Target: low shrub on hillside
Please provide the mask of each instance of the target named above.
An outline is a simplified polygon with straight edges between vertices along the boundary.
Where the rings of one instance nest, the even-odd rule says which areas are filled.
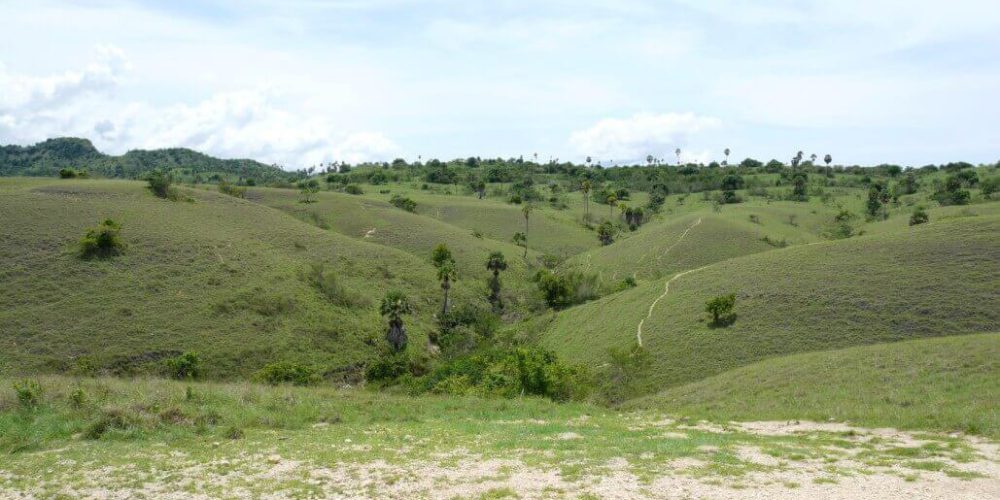
[[[576,271],[570,271],[563,273],[557,273],[547,270],[540,270],[533,278],[546,303],[550,307],[558,309],[582,303],[600,297],[600,291],[597,276]]]
[[[224,194],[238,198],[245,198],[246,192],[247,191],[246,187],[234,185],[223,180],[219,182],[218,187],[219,192]]]
[[[79,241],[80,253],[83,258],[105,258],[120,254],[124,251],[125,245],[120,236],[121,226],[111,219],[107,219],[98,226],[94,228],[88,229],[84,237]]]
[[[348,184],[344,189],[344,193],[355,195],[361,195],[365,193],[360,186],[356,184]]]
[[[146,178],[148,188],[155,196],[173,201],[180,199],[180,195],[172,184],[172,180],[169,176],[158,170],[154,170],[148,174]]]
[[[390,199],[390,203],[394,206],[409,212],[415,212],[417,205],[415,201],[407,197],[401,196],[397,194]]]
[[[710,326],[721,327],[731,325],[735,320],[736,316],[734,310],[736,299],[736,294],[729,294],[716,297],[708,301],[705,308],[706,312],[710,314]]]
[[[364,297],[354,293],[349,290],[340,283],[335,273],[328,271],[322,263],[314,263],[303,274],[304,279],[332,303],[346,307],[365,307],[371,303]]]
[[[909,225],[912,226],[921,224],[929,222],[929,216],[923,206],[916,207],[909,220]]]
[[[273,385],[282,384],[289,384],[299,386],[303,386],[312,385],[320,381],[320,377],[315,368],[310,366],[291,362],[274,362],[268,364],[256,373],[255,378],[259,381]]]
[[[33,409],[39,406],[41,402],[43,392],[41,386],[36,380],[26,379],[13,382],[13,388],[16,394],[19,405],[24,409]]]
[[[186,352],[174,358],[167,359],[164,363],[168,376],[175,379],[182,380],[190,380],[198,378],[201,374],[200,364],[200,360],[197,354],[193,352]]]
[[[433,371],[417,383],[418,390],[455,395],[473,395],[510,398],[528,395],[546,397],[555,401],[582,400],[590,390],[586,383],[590,379],[583,368],[565,364],[552,352],[530,347],[522,346],[509,349],[493,348],[451,360]]]
[[[627,349],[612,348],[608,350],[608,363],[602,366],[597,375],[599,395],[605,404],[614,405],[620,404],[637,394],[636,384],[645,377],[652,365],[651,355],[642,347],[634,343]]]

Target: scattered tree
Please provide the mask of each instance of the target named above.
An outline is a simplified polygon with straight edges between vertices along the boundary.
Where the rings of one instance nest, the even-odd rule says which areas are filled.
[[[301,181],[298,185],[302,196],[301,203],[312,203],[316,201],[312,198],[320,191],[320,186],[318,180],[314,179],[311,179],[307,181]]]
[[[527,258],[528,245],[528,241],[529,221],[530,215],[534,208],[531,203],[526,203],[522,208],[522,213],[524,217],[525,221],[525,231],[523,236],[524,248],[524,258]]]
[[[909,225],[912,226],[922,224],[929,222],[929,216],[924,207],[918,205],[914,210],[909,220]]]
[[[610,221],[606,221],[599,225],[597,231],[598,237],[602,244],[603,245],[609,245],[613,243],[614,233],[614,227]]]
[[[503,305],[501,295],[501,287],[500,272],[506,270],[508,266],[505,260],[503,253],[499,251],[495,251],[490,254],[486,263],[486,268],[492,272],[492,277],[489,281],[488,286],[490,293],[488,300],[492,304],[494,313],[498,313],[503,310]]]
[[[438,279],[441,281],[441,286],[443,293],[442,318],[448,313],[449,301],[449,293],[451,286],[451,282],[456,278],[455,261],[451,252],[443,242],[434,248],[432,255],[432,261],[437,270]]]
[[[736,298],[735,294],[729,294],[716,297],[710,300],[706,304],[706,310],[711,316],[711,325],[717,327],[730,325],[735,319],[735,315],[733,311],[735,304]]]
[[[80,241],[80,250],[82,258],[107,258],[122,253],[125,246],[120,237],[120,225],[111,219],[107,219],[98,226],[94,228],[88,229],[85,235]]]
[[[411,305],[405,294],[399,291],[391,291],[386,294],[381,303],[380,309],[380,313],[388,319],[387,341],[395,352],[400,352],[406,348],[408,339],[402,317],[413,312]]]

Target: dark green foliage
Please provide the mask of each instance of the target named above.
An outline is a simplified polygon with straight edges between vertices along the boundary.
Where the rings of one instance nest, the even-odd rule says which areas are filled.
[[[169,176],[158,170],[151,171],[146,178],[150,190],[156,197],[167,199],[174,199],[176,196],[171,185],[172,182]]]
[[[344,193],[355,195],[361,195],[365,193],[360,186],[356,184],[348,184],[344,189]]]
[[[557,273],[547,270],[541,270],[533,277],[547,305],[557,309],[585,302],[597,298],[599,290],[596,276],[575,271],[570,271],[563,273]]]
[[[718,200],[719,204],[732,204],[741,203],[743,200],[735,191],[727,190],[722,191]]]
[[[802,201],[800,202],[808,201],[807,187],[808,183],[808,177],[806,173],[801,171],[795,173],[792,177],[793,190],[790,196],[790,200],[795,201]]]
[[[503,252],[495,251],[490,254],[486,263],[486,268],[493,273],[488,283],[488,288],[490,292],[488,299],[493,308],[494,312],[498,313],[503,310],[503,302],[501,296],[501,286],[500,273],[508,268]]]
[[[70,168],[64,168],[59,170],[59,177],[63,179],[69,179],[76,178],[78,175],[74,169]]]
[[[446,164],[438,162],[437,160],[433,160],[427,164],[430,169],[429,169],[425,177],[426,182],[441,184],[454,184],[458,182],[458,176],[457,172],[449,168]]]
[[[620,290],[624,290],[637,287],[637,282],[633,276],[628,276],[619,284],[618,289]]]
[[[318,179],[311,179],[307,181],[300,181],[297,185],[300,191],[302,197],[300,202],[305,203],[311,203],[315,202],[314,196],[320,191],[320,185]]]
[[[395,351],[384,354],[366,366],[365,379],[369,382],[391,382],[410,372],[410,360],[405,352]]]
[[[659,213],[666,199],[664,194],[660,194],[662,193],[655,191],[649,194],[649,200],[647,204],[647,208],[651,211],[655,213]]]
[[[919,206],[914,209],[909,220],[909,224],[910,226],[922,224],[929,222],[929,216],[926,211],[924,207]]]
[[[452,356],[468,353],[484,342],[491,340],[500,326],[500,318],[495,314],[481,305],[474,303],[462,303],[437,319],[441,330],[438,335],[437,344],[445,355]]]
[[[394,206],[409,212],[416,212],[417,203],[410,198],[401,196],[397,194],[390,199],[390,203]]]
[[[710,325],[718,327],[723,326],[727,326],[733,323],[736,317],[733,311],[735,306],[736,298],[735,293],[716,297],[708,301],[705,308],[706,312],[711,315],[711,321]]]
[[[242,440],[245,436],[245,432],[240,427],[234,426],[229,426],[223,434],[227,439],[232,440]]]
[[[320,381],[320,377],[314,367],[292,362],[274,362],[266,365],[260,370],[256,374],[255,378],[262,382],[274,385],[281,384],[290,384],[298,386],[303,386],[312,385]]]
[[[729,174],[724,177],[721,183],[720,188],[724,191],[735,191],[744,188],[744,181],[742,177],[738,175],[733,174]]]
[[[963,205],[968,204],[971,196],[970,192],[964,188],[965,184],[962,178],[955,175],[950,175],[947,178],[942,189],[939,189],[934,195],[934,199],[938,201],[941,205]]]
[[[13,387],[19,404],[21,408],[30,410],[39,406],[42,400],[43,392],[41,385],[37,381],[29,379],[25,379],[13,382]]]
[[[200,360],[197,354],[193,352],[187,352],[176,357],[168,359],[164,362],[168,377],[180,380],[190,380],[198,378],[201,373],[200,364]]]
[[[419,389],[435,392],[459,395],[475,395],[510,398],[528,395],[546,397],[555,401],[580,400],[589,392],[585,382],[588,378],[582,368],[571,366],[561,362],[555,354],[549,351],[527,347],[515,347],[510,349],[490,349],[455,359],[437,368],[420,383]]]
[[[609,245],[614,242],[615,228],[608,220],[599,225],[597,231],[598,239],[601,241],[602,245]]]
[[[888,218],[888,211],[887,206],[891,198],[891,196],[887,185],[881,182],[874,182],[869,186],[868,199],[866,205],[866,212],[869,218],[875,218],[880,216],[884,219]]]
[[[394,290],[387,293],[380,306],[380,313],[388,319],[387,341],[394,351],[398,352],[405,349],[408,341],[405,328],[402,321],[402,317],[412,313],[413,309],[407,297],[403,292]]]
[[[107,219],[97,227],[89,229],[79,243],[81,256],[84,258],[107,258],[112,256],[121,254],[125,247],[124,243],[121,239],[120,234],[121,226],[111,219]]]
[[[984,197],[989,198],[995,193],[1000,192],[1000,176],[995,176],[988,178],[984,179],[980,184],[981,192]]]

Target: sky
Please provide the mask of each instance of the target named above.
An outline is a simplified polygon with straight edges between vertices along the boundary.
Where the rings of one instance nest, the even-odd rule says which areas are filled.
[[[735,162],[746,157],[787,160],[797,152],[832,155],[837,165],[893,163],[914,166],[960,160],[981,163],[1000,161],[1000,3],[996,0],[663,0],[427,0],[289,0],[278,2],[251,0],[31,0],[0,0],[0,144],[31,144],[55,136],[87,137],[102,151],[117,155],[136,148],[187,147],[225,158],[252,158],[293,169],[337,161],[521,156],[579,162],[589,156],[605,165],[643,160],[648,154],[672,162],[679,147],[682,161],[721,161],[728,147]]]

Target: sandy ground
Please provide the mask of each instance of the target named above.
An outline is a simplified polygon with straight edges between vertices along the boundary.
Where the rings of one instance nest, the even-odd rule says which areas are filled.
[[[319,498],[515,498],[645,498],[782,499],[787,498],[836,499],[876,498],[881,499],[1000,499],[1000,444],[973,437],[961,437],[975,453],[975,459],[959,462],[941,457],[951,468],[963,472],[962,478],[931,470],[914,470],[893,462],[875,466],[855,460],[850,453],[821,458],[784,459],[769,455],[754,446],[741,446],[734,451],[741,461],[762,466],[761,470],[735,475],[706,473],[705,462],[697,458],[680,458],[662,464],[651,474],[636,475],[625,458],[611,459],[595,472],[565,478],[556,467],[529,466],[530,460],[486,457],[461,450],[410,463],[391,464],[381,460],[365,463],[309,463],[272,453],[241,454],[200,464],[178,450],[165,454],[153,473],[126,465],[117,467],[63,462],[68,477],[50,476],[48,482],[18,489],[10,487],[15,478],[0,467],[0,498],[37,498],[57,496],[83,498],[277,498],[309,496]],[[835,423],[790,422],[746,422],[721,426],[714,424],[696,424],[683,427],[712,432],[746,432],[768,436],[803,435],[832,432],[849,433],[850,439],[886,447],[919,447],[929,442],[925,434],[912,434],[891,429],[863,429]],[[558,440],[580,440],[584,437],[571,431],[557,435]],[[675,425],[668,434],[673,440],[685,436]],[[648,425],[672,425],[669,420]],[[525,421],[514,425],[532,425]]]

